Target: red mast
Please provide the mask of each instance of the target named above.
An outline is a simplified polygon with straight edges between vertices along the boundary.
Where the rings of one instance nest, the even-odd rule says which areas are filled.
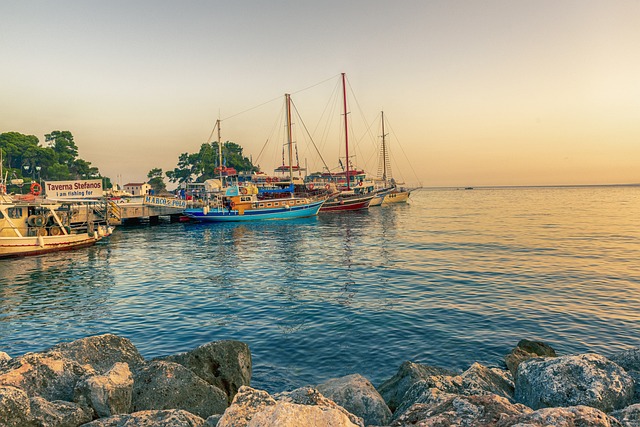
[[[347,190],[351,189],[350,188],[349,165],[349,158],[348,135],[348,130],[347,109],[346,90],[345,77],[345,73],[342,73],[343,94],[344,110],[345,137],[346,155],[346,172]]]

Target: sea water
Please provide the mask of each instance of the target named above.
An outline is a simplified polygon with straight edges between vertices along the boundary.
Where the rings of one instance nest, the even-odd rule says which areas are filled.
[[[90,335],[112,333],[131,339],[146,359],[181,352],[215,340],[232,339],[248,343],[253,357],[252,386],[273,392],[319,383],[330,378],[359,372],[377,385],[394,374],[402,362],[407,360],[462,371],[477,361],[489,366],[501,366],[504,357],[522,338],[542,340],[562,354],[593,351],[605,355],[640,344],[640,187],[603,187],[434,189],[413,192],[409,203],[297,220],[230,224],[168,223],[118,227],[112,236],[93,247],[67,252],[0,261],[0,350],[15,356]]]

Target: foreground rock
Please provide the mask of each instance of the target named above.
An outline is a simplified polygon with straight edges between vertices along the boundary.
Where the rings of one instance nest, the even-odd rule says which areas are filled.
[[[504,358],[507,368],[515,378],[519,364],[532,358],[541,357],[557,357],[555,350],[548,345],[540,341],[532,341],[524,339],[519,341],[516,347],[508,354]]]
[[[16,427],[29,426],[33,419],[31,412],[29,397],[23,390],[12,386],[0,386],[0,425],[8,427]]]
[[[169,410],[155,411],[149,410],[123,415],[118,415],[94,421],[83,425],[83,427],[199,427],[203,426],[205,422],[203,419],[183,410]]]
[[[349,414],[345,410],[321,395],[312,389],[300,390],[280,395],[281,399],[277,400],[270,396],[267,392],[253,389],[249,387],[241,387],[235,397],[233,403],[225,412],[218,422],[217,427],[262,427],[266,426],[293,427],[303,426],[308,427],[364,427],[362,420]],[[359,423],[353,423],[352,419],[356,419]],[[307,404],[296,402],[309,402]]]
[[[564,407],[582,405],[589,406],[607,412],[627,406],[631,403],[634,392],[634,383],[631,377],[619,366],[600,355],[592,354],[584,354],[547,359],[530,359],[519,366],[516,379],[515,397],[517,401],[535,409],[547,407]]]
[[[612,412],[610,415],[618,420],[623,426],[628,427],[635,427],[640,426],[640,404],[635,404],[624,408],[624,409]]]
[[[514,427],[546,427],[550,426],[557,427],[621,427],[621,424],[614,418],[597,409],[585,406],[574,406],[576,407],[558,408],[544,408],[528,414],[522,415],[515,420]]]
[[[85,378],[76,385],[74,401],[86,404],[94,409],[98,417],[108,417],[114,415],[127,413],[131,411],[132,403],[133,379],[132,374],[129,368],[128,364],[118,362],[104,375],[91,375]]]
[[[249,347],[243,342],[226,340],[209,343],[188,352],[156,359],[177,363],[189,369],[205,381],[225,392],[227,396],[227,402],[229,406],[240,386],[249,386],[252,373],[252,361]]]
[[[331,379],[317,386],[317,390],[323,395],[344,408],[352,414],[356,415],[364,420],[365,425],[387,425],[391,418],[391,412],[384,400],[368,379],[358,374],[355,374],[343,377]]]
[[[34,425],[39,426],[54,426],[58,427],[67,426],[78,426],[91,421],[93,418],[93,412],[91,408],[64,401],[58,401],[50,402],[40,397],[33,397],[30,401],[30,408],[34,421]]]

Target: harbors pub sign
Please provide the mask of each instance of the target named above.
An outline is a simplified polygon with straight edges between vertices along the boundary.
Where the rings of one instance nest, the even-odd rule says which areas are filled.
[[[44,188],[47,198],[53,199],[60,198],[70,199],[87,198],[95,198],[104,196],[103,195],[102,179],[98,179],[96,180],[61,181],[45,181]]]

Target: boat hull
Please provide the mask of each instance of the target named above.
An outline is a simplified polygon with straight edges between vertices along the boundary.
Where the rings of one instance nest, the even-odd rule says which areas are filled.
[[[369,197],[365,199],[360,198],[356,200],[341,200],[343,201],[335,200],[329,201],[324,204],[320,210],[321,213],[328,212],[338,212],[360,210],[368,208],[371,201],[373,197]]]
[[[184,211],[184,215],[196,220],[206,222],[231,222],[246,221],[269,220],[280,220],[309,217],[317,215],[324,201],[320,201],[305,205],[293,206],[289,208],[279,208],[249,209],[244,211],[223,209],[213,209],[205,214],[203,209],[188,209]]]
[[[18,257],[43,254],[51,252],[70,250],[93,245],[102,238],[96,234],[92,237],[87,234],[67,235],[39,237],[0,237],[0,258]]]
[[[400,191],[398,192],[394,192],[387,194],[384,198],[382,202],[383,205],[399,203],[405,203],[409,200],[410,192],[406,191]]]

